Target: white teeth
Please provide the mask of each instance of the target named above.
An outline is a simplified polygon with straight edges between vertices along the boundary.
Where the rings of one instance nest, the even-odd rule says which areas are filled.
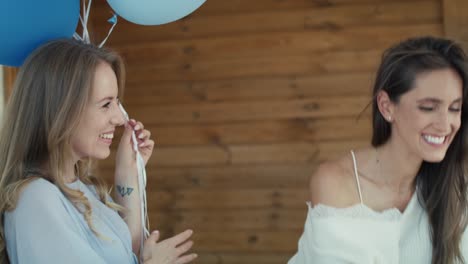
[[[446,137],[438,137],[426,135],[423,135],[424,139],[429,143],[434,144],[442,144],[444,142],[445,138]]]
[[[103,134],[99,135],[100,138],[107,139],[113,139],[113,134]]]

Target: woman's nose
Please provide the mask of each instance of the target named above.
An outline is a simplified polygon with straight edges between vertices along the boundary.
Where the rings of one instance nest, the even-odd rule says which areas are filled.
[[[125,119],[123,114],[120,110],[118,106],[117,106],[113,108],[113,113],[111,119],[111,123],[116,126],[120,126],[125,124]]]
[[[444,112],[438,115],[436,123],[436,128],[441,131],[448,133],[450,131],[451,127],[451,120],[450,113]]]

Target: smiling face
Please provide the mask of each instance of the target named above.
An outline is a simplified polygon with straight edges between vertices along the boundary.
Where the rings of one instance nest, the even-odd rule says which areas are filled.
[[[71,139],[72,149],[76,159],[90,158],[101,159],[107,158],[110,154],[110,147],[116,127],[124,124],[124,120],[121,112],[118,106],[118,86],[116,76],[112,68],[106,63],[101,62],[97,66],[91,89],[91,95],[78,126]]]
[[[392,132],[391,141],[398,141],[401,146],[405,146],[412,155],[416,155],[423,160],[429,162],[439,162],[443,160],[449,146],[460,127],[461,123],[462,91],[462,81],[458,74],[452,69],[442,69],[421,73],[417,75],[412,89],[401,96],[398,103],[391,103],[388,114],[392,116]]]

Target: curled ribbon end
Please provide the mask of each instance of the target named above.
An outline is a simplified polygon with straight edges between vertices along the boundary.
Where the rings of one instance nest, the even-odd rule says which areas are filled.
[[[115,13],[109,20],[108,18],[108,22],[112,24],[116,24],[117,22],[117,16]]]

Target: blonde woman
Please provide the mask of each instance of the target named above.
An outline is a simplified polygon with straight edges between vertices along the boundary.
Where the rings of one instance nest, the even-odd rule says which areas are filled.
[[[111,51],[73,40],[57,40],[44,45],[30,55],[18,74],[14,89],[6,110],[0,136],[0,210],[2,216],[0,230],[0,263],[137,263],[141,238],[140,207],[136,165],[131,143],[131,133],[135,131],[139,140],[139,150],[146,164],[153,151],[154,143],[148,130],[144,129],[143,124],[134,120],[125,123],[118,106],[124,83],[124,68],[121,58]],[[158,243],[159,234],[155,232],[144,242],[143,259],[146,264],[173,264],[188,263],[195,258],[196,254],[185,254],[193,244],[189,239],[193,231],[188,230],[172,238]],[[125,127],[116,155],[115,184],[118,193],[114,200],[109,197],[106,187],[100,179],[89,174],[89,161],[108,158],[115,129],[120,126]]]
[[[468,124],[468,60],[461,47],[451,40],[432,37],[421,37],[406,40],[389,48],[383,55],[374,86],[372,103],[373,127],[372,147],[355,150],[336,160],[323,163],[311,178],[309,210],[303,235],[300,240],[297,254],[290,260],[289,264],[325,263],[330,264],[350,263],[357,264],[451,264],[468,263],[467,204],[467,184],[465,170]]]

